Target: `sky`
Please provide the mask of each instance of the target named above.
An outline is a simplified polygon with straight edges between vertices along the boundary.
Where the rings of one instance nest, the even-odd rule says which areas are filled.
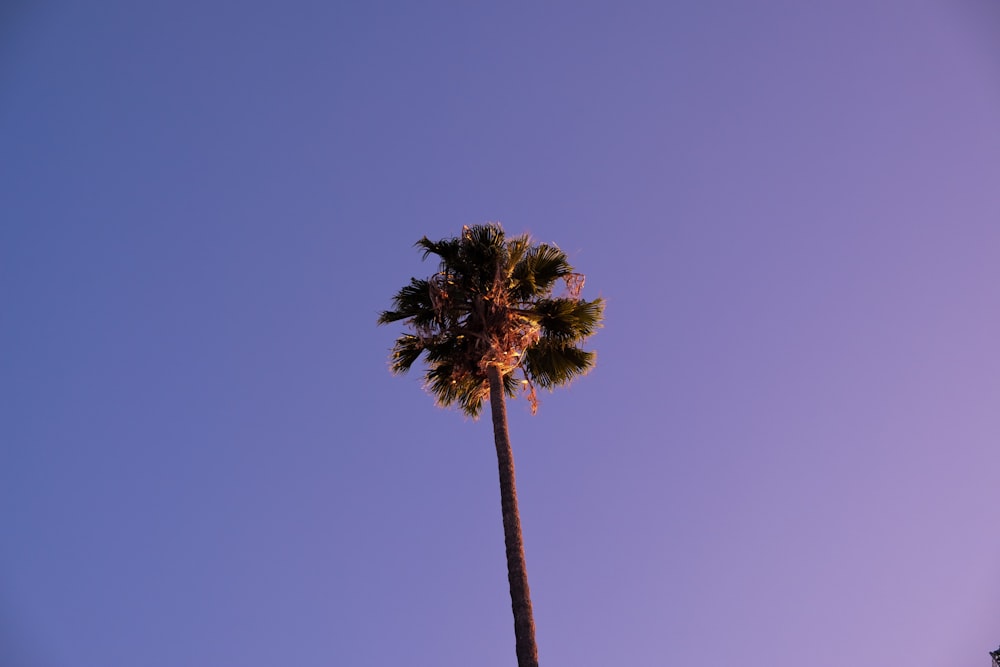
[[[458,235],[463,225],[491,221],[561,247],[587,279],[583,297],[607,299],[605,327],[588,343],[599,355],[595,371],[542,401],[537,417],[522,399],[507,406],[541,665],[824,667],[985,667],[1000,642],[1000,75],[1000,8],[987,0],[568,2],[191,2],[11,0],[0,11],[0,658],[3,667],[509,666],[516,664],[491,424],[435,407],[416,374],[393,378],[386,357],[399,328],[375,326],[375,318],[409,277],[432,274],[412,243]]]

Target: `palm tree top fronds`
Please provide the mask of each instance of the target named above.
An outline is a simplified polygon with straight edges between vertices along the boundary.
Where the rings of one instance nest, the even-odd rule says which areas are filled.
[[[537,407],[534,385],[551,389],[591,370],[596,354],[578,347],[603,324],[604,299],[582,300],[583,276],[575,272],[564,252],[555,245],[534,242],[527,234],[508,238],[499,222],[465,226],[460,236],[434,242],[424,236],[415,245],[426,259],[433,255],[439,260],[437,272],[425,279],[413,278],[392,297],[392,306],[377,317],[380,325],[402,321],[408,330],[395,341],[389,360],[393,373],[406,373],[423,354],[426,386],[441,406],[457,406],[470,416],[478,416],[488,395],[487,369],[492,366],[500,368],[506,395],[514,397],[520,387],[527,389],[533,412]],[[553,291],[561,280],[566,287],[566,294],[556,296]]]

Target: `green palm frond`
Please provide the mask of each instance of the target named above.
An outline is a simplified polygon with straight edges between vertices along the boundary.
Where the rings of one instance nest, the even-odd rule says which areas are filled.
[[[498,275],[506,265],[507,249],[504,243],[504,231],[497,225],[475,225],[464,229],[456,267],[459,274],[461,284],[467,289],[482,295],[488,294],[496,282]]]
[[[518,268],[523,262],[526,255],[530,252],[532,248],[530,236],[526,234],[522,234],[507,241],[507,269],[511,279]]]
[[[423,249],[422,259],[425,260],[432,254],[437,255],[440,259],[442,263],[450,263],[455,261],[458,255],[460,243],[460,239],[445,239],[438,242],[432,242],[425,236],[416,242],[415,246]]]
[[[533,312],[544,337],[564,342],[573,342],[585,339],[594,333],[601,325],[603,317],[604,301],[600,298],[590,301],[567,298],[540,299],[534,305]]]
[[[428,391],[434,396],[437,403],[443,407],[457,406],[470,417],[478,417],[489,391],[487,380],[468,374],[463,374],[456,365],[445,363],[441,363],[430,366],[425,376]]]
[[[383,311],[378,318],[378,324],[386,324],[415,317],[414,325],[423,326],[433,320],[434,312],[433,304],[430,295],[430,287],[427,280],[411,278],[410,284],[405,286],[399,290],[392,300],[394,310]]]
[[[548,389],[567,384],[577,377],[586,374],[593,366],[596,360],[596,354],[591,351],[585,351],[573,345],[543,339],[526,351],[523,360],[523,368],[533,382],[544,388]]]
[[[540,244],[529,249],[524,255],[520,262],[513,267],[513,277],[516,282],[514,289],[515,294],[522,299],[528,299],[546,294],[550,291],[558,280],[573,274],[573,269],[563,251],[555,246],[547,244]]]
[[[505,232],[499,224],[482,224],[464,227],[462,237],[463,246],[468,249],[475,251],[483,251],[500,250],[504,248]]]
[[[403,374],[409,371],[413,364],[425,350],[425,346],[419,337],[405,333],[396,340],[390,355],[390,368],[394,374]]]
[[[470,367],[474,366],[477,356],[475,341],[468,337],[447,332],[440,335],[431,345],[427,345],[427,361],[432,364],[445,363],[455,364],[459,359],[468,359],[466,365]]]

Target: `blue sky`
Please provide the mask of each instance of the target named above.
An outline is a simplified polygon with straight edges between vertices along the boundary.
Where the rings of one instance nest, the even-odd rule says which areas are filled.
[[[396,331],[374,320],[409,276],[430,274],[412,242],[455,235],[463,225],[491,220],[562,247],[587,278],[586,296],[607,299],[606,325],[593,340],[597,370],[565,391],[545,396],[535,418],[522,400],[508,406],[541,662],[547,665],[826,665],[984,665],[1000,641],[1000,494],[994,478],[1000,463],[1000,125],[1000,13],[987,2],[674,2],[496,4],[144,2],[105,0],[92,6],[55,0],[0,11],[0,662],[13,667],[231,665],[512,665],[513,643],[491,426],[434,407],[416,376],[393,379],[385,361]]]

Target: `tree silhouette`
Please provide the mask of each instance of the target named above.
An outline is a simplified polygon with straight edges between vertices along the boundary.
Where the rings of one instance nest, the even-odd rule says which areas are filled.
[[[508,239],[498,222],[464,227],[461,236],[433,242],[425,237],[416,242],[425,259],[432,254],[439,259],[438,271],[427,279],[413,278],[393,296],[392,309],[380,313],[378,324],[403,321],[409,330],[396,340],[391,353],[391,371],[405,374],[423,354],[427,388],[441,406],[457,406],[470,416],[478,416],[486,399],[490,402],[501,489],[501,502],[518,667],[538,667],[537,648],[517,502],[513,456],[508,433],[505,398],[526,392],[534,414],[538,405],[536,386],[551,390],[592,369],[596,354],[579,347],[602,323],[604,303],[600,298],[589,301],[580,298],[584,277],[574,271],[564,252],[554,245],[533,242],[527,234]],[[561,281],[566,287],[565,294],[556,296],[554,290]]]

